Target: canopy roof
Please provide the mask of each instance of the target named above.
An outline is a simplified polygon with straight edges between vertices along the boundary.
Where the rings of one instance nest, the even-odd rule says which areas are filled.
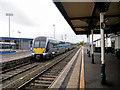
[[[116,33],[120,31],[120,2],[106,2],[108,3],[104,2],[54,2],[57,7],[64,17],[75,33],[75,34],[79,35],[80,34],[90,34],[92,29],[93,31],[94,29],[94,34],[100,34],[100,12],[105,12],[104,21],[106,22],[106,26],[105,33]]]

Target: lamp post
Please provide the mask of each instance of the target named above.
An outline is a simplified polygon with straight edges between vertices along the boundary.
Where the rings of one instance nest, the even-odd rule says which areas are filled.
[[[19,36],[19,51],[20,49],[20,36],[21,32],[19,31],[18,30]]]
[[[54,40],[55,38],[55,24],[53,24],[54,32]]]
[[[12,13],[6,13],[6,16],[9,16],[9,39],[10,37],[10,16],[14,16],[13,15]]]

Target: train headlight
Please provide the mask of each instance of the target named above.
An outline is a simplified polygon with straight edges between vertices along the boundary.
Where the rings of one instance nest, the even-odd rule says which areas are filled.
[[[46,54],[47,53],[43,53],[44,57]]]

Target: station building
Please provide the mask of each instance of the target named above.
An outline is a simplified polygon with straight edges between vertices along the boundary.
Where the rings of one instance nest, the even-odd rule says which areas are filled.
[[[31,50],[32,44],[33,39],[31,38],[19,38],[9,37],[11,38],[7,37],[0,37],[0,42],[8,42],[15,43],[15,45],[14,49],[18,50],[16,49],[23,50]]]

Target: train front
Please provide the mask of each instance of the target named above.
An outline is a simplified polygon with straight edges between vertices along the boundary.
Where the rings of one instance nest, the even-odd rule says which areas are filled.
[[[47,38],[45,37],[39,37],[35,38],[35,39],[33,43],[32,52],[32,57],[38,60],[38,59],[42,59],[45,58],[47,53],[46,52],[46,47],[45,49],[46,45]]]

